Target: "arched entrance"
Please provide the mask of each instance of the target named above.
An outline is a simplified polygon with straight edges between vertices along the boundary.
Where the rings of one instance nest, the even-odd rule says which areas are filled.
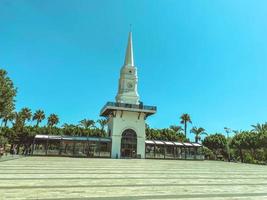
[[[127,129],[122,133],[121,142],[121,157],[124,158],[136,158],[137,150],[137,135],[135,131],[131,129]]]

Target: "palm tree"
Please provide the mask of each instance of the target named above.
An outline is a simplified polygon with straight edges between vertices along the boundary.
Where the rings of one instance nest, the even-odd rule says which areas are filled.
[[[62,126],[63,128],[63,130],[62,130],[65,135],[76,136],[80,136],[80,130],[78,129],[79,127],[75,125],[71,124],[64,123]]]
[[[168,127],[176,133],[179,133],[183,130],[181,126],[170,125],[172,126]]]
[[[16,130],[16,132],[22,131],[24,129],[25,125],[26,118],[29,119],[29,117],[26,117],[29,115],[28,110],[24,109],[26,110],[22,110],[19,112],[15,112],[14,115],[14,120],[12,121],[14,129]]]
[[[59,123],[59,119],[57,115],[55,114],[50,114],[50,117],[49,115],[47,124],[49,127],[53,127],[53,126],[58,124]]]
[[[36,127],[38,127],[39,123],[43,120],[45,119],[45,114],[43,110],[37,110],[34,114],[32,118],[33,121],[36,120]]]
[[[24,125],[26,121],[27,119],[27,121],[31,120],[32,114],[31,110],[29,108],[25,107],[26,108],[22,108],[20,112],[21,117],[23,124]]]
[[[15,139],[18,144],[16,148],[17,149],[17,153],[19,153],[19,152],[21,145],[25,144],[26,139],[27,141],[28,132],[29,131],[25,130],[25,124],[26,120],[30,120],[31,118],[31,110],[28,108],[23,108],[20,112],[16,112],[14,115],[14,121],[13,123],[14,133],[15,131],[14,135]],[[13,149],[13,145],[12,143],[12,147]]]
[[[227,134],[227,138],[229,138],[229,133],[233,132],[232,131],[230,128],[226,127],[224,127],[224,129]]]
[[[101,127],[101,131],[105,131],[104,130],[108,122],[108,120],[106,119],[100,119],[98,120],[97,121],[97,122],[100,126]]]
[[[21,112],[15,112],[14,114],[13,127],[15,127],[15,129],[21,127],[23,125],[24,127],[22,120],[22,116]]]
[[[88,129],[95,126],[95,124],[94,120],[84,119],[80,121],[80,125],[84,127],[86,129]]]
[[[226,127],[224,127],[224,129],[227,135],[227,144],[226,142],[227,147],[226,145],[227,149],[225,150],[227,150],[228,160],[229,163],[231,158],[231,157],[229,145],[230,140],[229,137],[229,133],[233,132],[232,131],[230,128]]]
[[[3,118],[4,127],[8,127],[7,126],[8,121],[12,122],[15,118],[15,114],[16,113],[12,112],[7,115],[3,117]]]
[[[184,129],[185,137],[187,137],[187,125],[188,121],[190,123],[192,123],[190,115],[185,113],[186,114],[182,114],[180,118],[181,120],[181,124],[184,124]]]
[[[101,128],[100,132],[102,136],[105,136],[106,135],[105,130],[104,130],[108,122],[108,120],[106,119],[100,119],[98,120],[97,121],[97,122],[100,126],[100,130]]]
[[[66,123],[65,122],[62,126],[62,128],[66,129],[70,127],[70,125]]]
[[[260,133],[267,132],[267,123],[263,124],[258,123],[255,125],[250,125],[253,127],[253,131],[258,132],[256,133]]]
[[[206,133],[204,128],[200,127],[199,128],[195,127],[193,127],[190,132],[195,134],[195,141],[197,144],[200,139],[201,139],[201,135],[205,135],[203,134],[207,135],[207,133]]]

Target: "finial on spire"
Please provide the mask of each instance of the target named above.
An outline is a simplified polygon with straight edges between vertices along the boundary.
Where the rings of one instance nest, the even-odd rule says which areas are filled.
[[[132,37],[132,33],[130,30],[128,38],[128,42],[126,52],[124,66],[134,66],[133,50]],[[131,24],[130,27],[131,29]]]

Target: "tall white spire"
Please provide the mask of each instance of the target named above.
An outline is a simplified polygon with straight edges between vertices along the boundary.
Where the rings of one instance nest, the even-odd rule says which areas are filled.
[[[124,64],[124,66],[134,66],[134,62],[133,51],[132,36],[132,32],[129,32],[128,41],[126,52]]]
[[[116,102],[123,103],[135,104],[139,104],[139,97],[137,89],[137,84],[138,80],[137,73],[137,69],[134,65],[133,53],[132,36],[132,32],[129,32],[128,42],[127,46],[125,59],[124,64],[121,69],[120,71],[120,75],[118,91],[116,98]]]

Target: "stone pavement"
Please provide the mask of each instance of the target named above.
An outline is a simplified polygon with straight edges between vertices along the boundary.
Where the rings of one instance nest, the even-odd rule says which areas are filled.
[[[20,155],[13,155],[7,154],[9,155],[4,155],[0,157],[0,162],[3,161],[12,160],[17,159],[23,157]]]
[[[145,200],[158,199],[156,200],[171,199],[213,200],[230,199],[267,199],[267,166],[211,161],[188,161],[166,160],[126,160],[104,159],[71,158],[55,157],[25,157],[19,159],[0,162],[0,199],[37,199],[41,200],[50,199],[74,199],[81,200],[85,199],[106,200],[126,200],[130,199]]]

